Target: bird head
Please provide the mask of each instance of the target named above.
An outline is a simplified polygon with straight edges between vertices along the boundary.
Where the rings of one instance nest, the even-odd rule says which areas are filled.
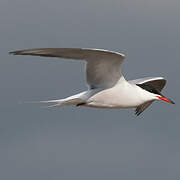
[[[169,103],[174,104],[175,104],[172,100],[168,98],[163,95],[162,94],[162,93],[153,87],[154,86],[143,84],[136,84],[143,89],[147,92],[148,92],[148,95],[147,95],[149,99],[154,100],[162,100]]]

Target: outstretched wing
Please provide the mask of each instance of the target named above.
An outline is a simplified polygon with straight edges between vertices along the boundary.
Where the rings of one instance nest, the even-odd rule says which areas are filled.
[[[166,80],[162,77],[146,77],[148,78],[143,78],[129,81],[130,83],[135,84],[142,84],[149,85],[153,87],[158,91],[160,92],[164,87],[166,83]],[[151,105],[153,101],[149,101],[151,102],[147,102],[141,105],[136,108],[135,113],[138,116],[139,115],[147,108]]]
[[[123,54],[111,51],[100,49],[93,49],[71,48],[42,48],[40,49],[29,49],[10,52],[11,54],[18,55],[26,55],[39,56],[54,57],[70,59],[85,60],[86,62],[86,77],[88,85],[92,88],[105,87],[111,87],[116,84],[122,75],[121,72],[121,66],[122,62],[125,57]]]

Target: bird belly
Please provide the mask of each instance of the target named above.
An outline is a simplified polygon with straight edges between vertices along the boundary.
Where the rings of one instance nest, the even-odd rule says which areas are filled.
[[[142,104],[143,104],[143,102],[141,98],[134,92],[134,89],[129,89],[129,87],[121,88],[119,88],[115,87],[117,88],[112,88],[103,90],[95,94],[89,98],[86,104],[86,106],[94,107],[99,108],[131,108],[136,107]]]

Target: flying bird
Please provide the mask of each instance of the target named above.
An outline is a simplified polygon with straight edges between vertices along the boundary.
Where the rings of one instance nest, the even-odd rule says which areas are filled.
[[[174,102],[161,94],[161,91],[166,84],[166,80],[162,77],[149,77],[127,81],[124,77],[121,70],[122,63],[126,56],[117,52],[100,49],[73,48],[41,48],[39,49],[29,49],[14,51],[10,52],[10,54],[19,55],[28,55],[37,56],[54,57],[68,59],[81,60],[85,61],[86,73],[86,77],[88,88],[87,90],[78,94],[62,99],[51,100],[45,101],[38,101],[41,103],[54,103],[50,106],[74,105],[79,106],[86,106],[100,108],[136,108],[135,113],[136,115],[140,115],[153,101],[158,100],[162,100],[174,104]]]

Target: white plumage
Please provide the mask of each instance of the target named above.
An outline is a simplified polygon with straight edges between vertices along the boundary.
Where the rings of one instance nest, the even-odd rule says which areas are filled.
[[[144,111],[154,100],[158,100],[160,99],[171,103],[175,103],[174,102],[162,95],[160,92],[166,83],[165,79],[161,77],[152,77],[133,80],[129,81],[125,80],[125,79],[121,72],[121,65],[125,57],[123,54],[111,51],[104,50],[100,49],[92,49],[70,48],[43,48],[39,49],[29,49],[17,51],[9,52],[15,55],[24,55],[43,56],[63,58],[67,59],[82,60],[86,61],[86,77],[88,86],[88,90],[84,92],[74,95],[64,99],[44,101],[39,102],[46,103],[57,103],[51,106],[71,105],[96,107],[101,108],[136,108],[136,114],[138,115]]]

